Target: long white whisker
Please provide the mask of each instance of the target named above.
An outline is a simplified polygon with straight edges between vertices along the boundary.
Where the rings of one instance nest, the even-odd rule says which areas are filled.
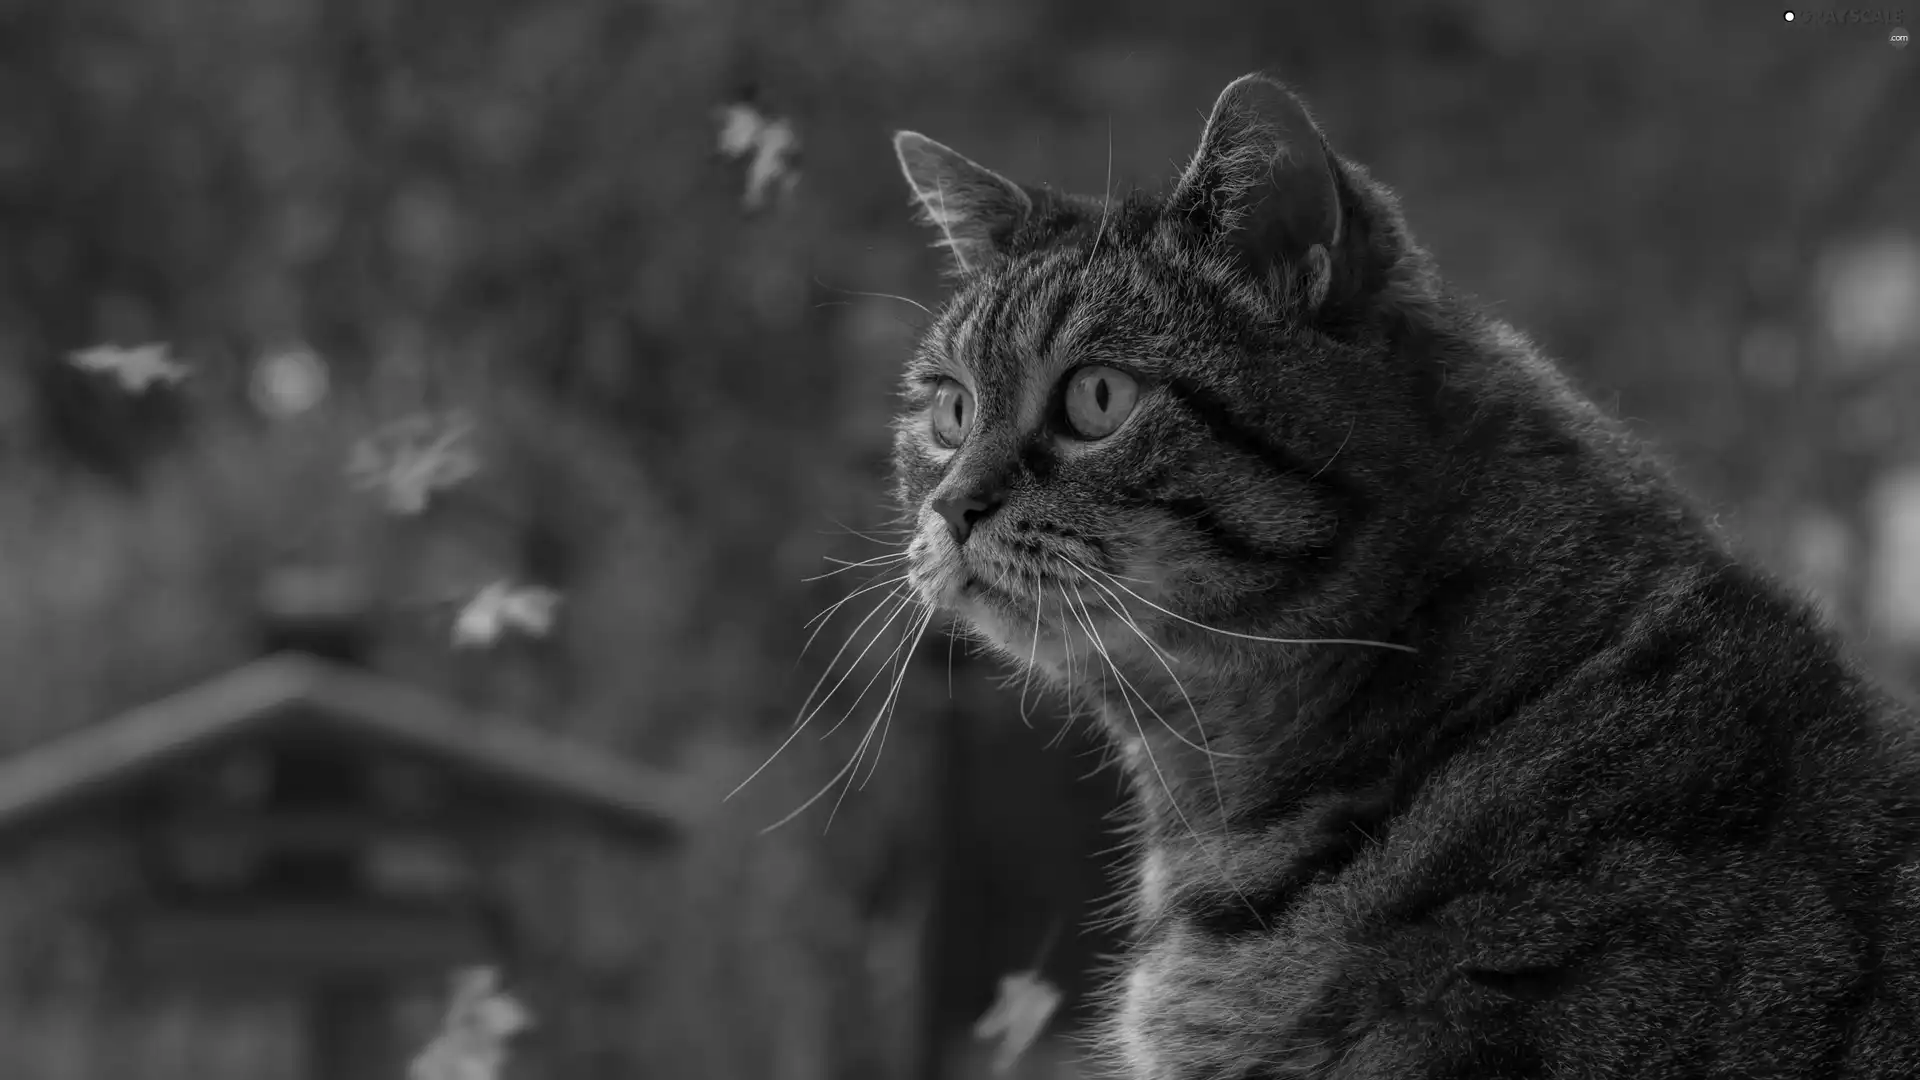
[[[871,532],[855,529],[834,517],[828,515],[827,520],[836,526],[837,532],[821,530],[819,535],[849,535],[873,543],[889,547],[897,547],[902,540],[910,538],[914,531],[909,523],[907,515],[900,515],[881,524],[888,527],[877,530],[884,535],[875,535]]]
[[[800,805],[779,820],[761,830],[761,836],[769,833],[792,821],[831,792],[843,777],[848,779],[850,784],[852,776],[857,772],[858,765],[864,760],[866,746],[870,744],[873,734],[873,728],[871,725],[856,748],[856,752],[846,765],[842,766],[822,787]],[[895,611],[895,616],[907,607],[917,605],[920,601],[910,596]],[[866,691],[871,687],[873,679],[864,687],[861,694],[849,708],[849,716],[853,709],[857,708],[860,700],[864,698]],[[800,728],[796,730],[782,745],[782,749],[798,735]],[[885,630],[885,624],[875,633],[875,641]],[[832,815],[830,813],[827,825],[829,829],[832,821]],[[836,731],[840,724],[836,724],[834,728]],[[896,653],[900,647],[896,644]],[[887,623],[891,624],[892,616]],[[922,628],[926,625],[923,619]],[[858,664],[857,658],[854,665]],[[863,650],[862,656],[866,655]],[[881,671],[885,670],[883,665]],[[844,797],[844,790],[841,796]],[[836,810],[838,805],[836,800]]]
[[[890,584],[898,585],[909,580],[904,573],[893,577],[883,578],[862,586],[836,601],[808,620],[802,627],[814,628],[815,634],[837,610],[848,602],[877,588]]]
[[[845,765],[818,791],[799,806],[777,821],[761,829],[759,835],[766,835],[791,822],[831,792],[841,777],[847,774],[857,766],[858,758],[851,760]]]
[[[1123,592],[1160,613],[1194,627],[1227,637],[1257,642],[1290,645],[1350,645],[1381,648],[1415,654],[1419,651],[1410,646],[1376,640],[1337,638],[1275,638],[1226,630],[1204,624],[1154,603],[1122,584],[1112,574],[1101,574]]]
[[[1194,743],[1164,718],[1147,698],[1120,671],[1109,650],[1095,632],[1090,629],[1094,646],[1119,683],[1126,689],[1133,690],[1140,698],[1142,706],[1178,741],[1189,748],[1206,755],[1211,762],[1211,752],[1201,745]],[[1076,585],[1075,594],[1079,601],[1081,612],[1085,613],[1086,620],[1085,625],[1091,626],[1093,617],[1085,599]]]
[[[1127,692],[1131,687],[1105,649],[1093,624],[1090,613],[1083,618],[1079,613],[1075,613],[1091,642],[1100,653],[1121,688],[1121,697],[1128,710],[1140,740],[1142,751],[1167,797],[1169,806],[1202,853],[1220,874],[1222,880],[1242,902],[1263,930],[1267,928],[1264,919],[1234,881],[1224,865],[1188,819],[1154,754],[1143,724]],[[1141,703],[1152,710],[1144,695],[1140,695]]]
[[[1074,654],[1073,643],[1071,634],[1062,633],[1062,642],[1065,654],[1065,685],[1071,700],[1075,684],[1073,670]],[[1065,594],[1061,591],[1059,598],[1064,615],[1067,611]]]
[[[860,663],[878,642],[885,632],[902,613],[916,602],[910,593],[896,602],[887,617],[876,629],[865,645],[849,664],[830,690],[815,703],[814,695],[810,694],[802,706],[802,712],[796,723],[796,727],[804,727],[834,696],[858,668]],[[823,673],[821,683],[833,672],[834,662],[830,662],[827,671]],[[848,643],[842,647],[842,652],[851,645],[853,637],[850,633]],[[872,678],[861,692],[863,696],[872,683]],[[850,709],[857,706],[859,699],[857,697]],[[836,653],[835,663],[840,654]]]
[[[1107,133],[1108,137],[1107,172],[1103,193],[1103,206],[1101,219],[1093,243],[1090,248],[1088,261],[1083,271],[1083,275],[1090,270],[1098,249],[1110,213],[1113,157],[1111,117],[1108,117]]]
[[[1038,573],[1035,577],[1034,601],[1035,607],[1032,642],[1029,660],[1022,679],[1019,700],[1019,714],[1024,725],[1031,729],[1032,725],[1027,705],[1027,696],[1034,670],[1037,665],[1037,652],[1041,621],[1041,612],[1045,597],[1041,588]]]
[[[842,717],[818,737],[823,740],[829,737],[839,730],[853,714],[875,683],[887,673],[887,665],[894,662],[907,642],[907,637],[903,628],[903,635],[865,684]],[[917,599],[910,596],[900,606],[876,635],[876,642],[880,633],[884,633],[898,615],[921,604]],[[816,709],[824,706],[827,699],[823,699]],[[856,657],[855,666],[860,661]]]
[[[802,583],[811,583],[826,579],[856,569],[881,566],[897,563],[909,558],[905,551],[858,561],[841,559],[829,556],[824,561],[836,564],[836,569],[819,574],[802,578]]]
[[[1163,650],[1156,646],[1140,626],[1125,610],[1125,606],[1118,596],[1095,578],[1088,576],[1088,582],[1108,596],[1116,606],[1116,612],[1124,623],[1131,629],[1156,657],[1181,696],[1194,722],[1201,744],[1199,748],[1207,765],[1224,836],[1230,828],[1216,757],[1247,758],[1252,756],[1212,752],[1204,723],[1198,710]],[[1071,560],[1067,560],[1069,565],[1079,569],[1078,565]]]
[[[801,708],[803,713],[821,683],[827,678],[840,658],[851,645],[858,632],[892,600],[899,598],[902,587],[909,583],[905,574],[870,584],[836,602],[816,618],[817,622],[799,652],[802,659],[827,624],[826,620],[840,607],[856,597],[888,584],[892,586],[887,595],[883,596],[860,622],[855,625],[840,648],[831,659]],[[795,662],[796,669],[801,661],[798,657]]]
[[[1149,637],[1135,619],[1125,610],[1124,603],[1119,596],[1092,576],[1088,575],[1087,582],[1113,602],[1115,614],[1147,647],[1161,665],[1180,694],[1194,720],[1202,745],[1196,745],[1182,738],[1187,745],[1206,754],[1211,769],[1214,758],[1245,759],[1252,756],[1210,751],[1198,710],[1170,663],[1170,656]],[[1068,559],[1069,565],[1084,572],[1084,568]],[[1218,788],[1217,773],[1214,785]]]
[[[1309,482],[1316,479],[1328,469],[1338,457],[1350,440],[1357,423],[1357,416],[1350,418],[1349,427],[1341,443],[1325,463],[1309,478]]]
[[[911,642],[900,655],[896,676],[888,696],[883,702],[881,710],[880,734],[866,778],[858,782],[862,791],[876,774],[890,728],[891,721],[897,712],[901,693],[912,656],[937,613],[930,605],[912,635]]]
[[[930,317],[933,313],[929,308],[919,302],[900,295],[881,292],[846,289],[827,285],[816,277],[813,281],[821,286],[847,295],[865,297],[895,300],[913,306]]]
[[[872,768],[876,770],[893,709],[907,670],[907,661],[933,616],[934,610],[928,606],[915,630],[904,632],[888,662],[893,663],[896,671],[894,681],[883,698],[873,720],[866,728],[852,755],[852,770],[836,773],[826,787],[832,787],[844,775],[846,780],[830,809],[823,827],[823,834],[829,831],[845,799],[855,785],[859,765],[865,761],[869,745],[873,747],[877,731],[882,741],[876,746]],[[848,714],[828,732],[837,730],[851,715],[851,708]],[[862,779],[858,784],[863,790],[867,781]],[[867,780],[871,780],[873,773],[870,769]]]
[[[728,794],[722,801],[730,800],[763,773],[804,730],[813,713],[809,709],[822,686],[831,675],[840,658],[851,645],[853,638],[865,624],[881,611],[905,583],[903,578],[888,596],[882,598],[862,621],[850,633],[847,641],[830,661],[801,706],[799,716],[789,734],[769,755],[766,760]],[[838,690],[885,629],[913,599],[909,596],[894,607],[893,612],[875,632],[873,637],[834,687],[820,703],[822,707]]]

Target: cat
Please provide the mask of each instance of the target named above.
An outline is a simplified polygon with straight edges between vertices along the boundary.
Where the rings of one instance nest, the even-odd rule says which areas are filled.
[[[896,495],[909,517],[909,584],[970,634],[1097,717],[1128,778],[1137,820],[1130,945],[1097,1043],[1119,1073],[1142,1080],[1309,1077],[1920,1077],[1920,742],[1911,713],[1863,676],[1810,604],[1743,559],[1649,454],[1519,334],[1448,290],[1387,188],[1333,149],[1299,96],[1260,73],[1226,87],[1170,192],[1108,201],[1019,184],[914,131],[893,138],[920,217],[937,229],[957,282],[909,361],[894,442]]]

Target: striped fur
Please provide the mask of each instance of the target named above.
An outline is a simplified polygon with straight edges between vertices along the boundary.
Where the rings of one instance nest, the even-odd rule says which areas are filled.
[[[1920,1075],[1920,775],[1913,719],[1860,677],[1806,605],[1736,556],[1650,459],[1517,334],[1446,292],[1386,191],[1330,149],[1297,97],[1252,76],[1222,94],[1193,161],[1168,194],[1105,202],[1014,184],[920,136],[901,135],[903,164],[964,271],[910,363],[896,441],[898,496],[918,525],[909,549],[913,585],[990,647],[1066,692],[1110,733],[1136,793],[1141,858],[1134,937],[1102,1044],[1122,1074],[1144,1080],[1210,1077],[1891,1077]],[[1107,438],[1083,440],[1063,420],[1062,387],[1089,364],[1129,373],[1141,389],[1131,415]],[[965,387],[975,411],[963,442],[943,446],[928,415],[943,378]],[[958,534],[940,511],[985,494],[994,508]]]

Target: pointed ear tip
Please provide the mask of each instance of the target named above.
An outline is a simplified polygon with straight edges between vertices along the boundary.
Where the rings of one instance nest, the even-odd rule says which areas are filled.
[[[892,144],[897,154],[904,159],[910,156],[921,157],[938,154],[947,149],[937,141],[916,131],[902,129],[893,133]]]
[[[1304,96],[1282,79],[1263,71],[1256,71],[1237,78],[1224,88],[1215,106],[1214,115],[1230,112],[1262,117],[1282,130],[1309,130],[1325,138],[1319,118]]]
[[[1232,80],[1228,87],[1236,87],[1260,84],[1269,86],[1284,87],[1286,83],[1268,71],[1262,69],[1248,72]]]
[[[1239,98],[1260,95],[1277,96],[1304,108],[1305,102],[1304,96],[1289,82],[1271,73],[1264,71],[1254,71],[1236,78],[1222,91],[1222,96]]]

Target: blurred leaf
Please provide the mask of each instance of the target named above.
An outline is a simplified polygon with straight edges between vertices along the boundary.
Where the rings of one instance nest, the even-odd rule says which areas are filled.
[[[413,1061],[408,1072],[408,1080],[498,1080],[507,1059],[507,1041],[531,1025],[532,1016],[520,1002],[500,990],[497,970],[480,966],[459,972],[454,976],[451,1000],[439,1033]]]
[[[348,473],[356,489],[380,491],[392,513],[415,516],[425,509],[435,491],[451,488],[477,474],[480,462],[470,439],[475,424],[471,416],[456,410],[439,417],[424,413],[411,415],[386,426],[356,443],[349,456]]]
[[[553,590],[535,586],[513,586],[504,581],[488,584],[463,607],[453,623],[453,643],[456,648],[482,647],[496,643],[505,632],[516,631],[532,637],[542,637],[550,632],[561,597]]]
[[[761,210],[775,197],[790,191],[798,179],[797,162],[800,146],[799,134],[788,119],[766,116],[750,103],[737,102],[718,109],[720,123],[718,150],[729,159],[748,161],[743,203],[748,210]]]
[[[70,354],[70,362],[80,370],[113,376],[127,391],[138,394],[159,383],[175,385],[190,375],[190,368],[170,358],[168,344],[153,343],[127,348],[111,345],[102,345],[76,351]]]
[[[974,1025],[974,1038],[983,1041],[998,1040],[993,1062],[994,1073],[1001,1075],[1008,1074],[1039,1037],[1063,1000],[1060,991],[1035,971],[1020,971],[1003,976],[999,981],[998,996],[990,1008]]]

